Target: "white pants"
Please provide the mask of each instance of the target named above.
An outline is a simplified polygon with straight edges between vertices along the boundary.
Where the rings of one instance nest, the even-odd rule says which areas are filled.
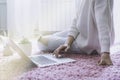
[[[53,51],[59,47],[60,45],[64,44],[67,39],[68,35],[68,31],[61,31],[63,32],[58,32],[51,35],[46,36],[48,37],[48,44],[46,45],[42,44],[44,43],[38,42],[38,47],[39,45],[40,50],[47,51]],[[72,43],[71,47],[69,51],[71,52],[82,53],[86,53],[81,50],[80,49],[74,41],[73,44]]]

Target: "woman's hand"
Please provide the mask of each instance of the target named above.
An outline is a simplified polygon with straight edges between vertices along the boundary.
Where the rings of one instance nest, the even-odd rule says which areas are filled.
[[[64,52],[67,52],[70,48],[70,46],[65,44],[60,46],[53,52],[53,55],[58,58],[61,58],[65,56]]]
[[[70,48],[74,40],[74,37],[70,35],[69,34],[67,41],[66,40],[65,44],[62,45],[57,48],[53,53],[54,56],[58,58],[61,58],[65,56],[65,54],[64,53],[68,51]]]
[[[100,65],[113,65],[112,61],[110,57],[110,54],[105,52],[106,53],[102,53],[100,61],[97,63]]]

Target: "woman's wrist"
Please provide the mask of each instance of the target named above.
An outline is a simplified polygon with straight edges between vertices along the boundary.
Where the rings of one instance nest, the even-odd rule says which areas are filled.
[[[72,46],[69,44],[65,43],[64,46]]]
[[[74,40],[74,37],[72,36],[68,36],[68,38],[64,45],[67,46],[71,46]]]

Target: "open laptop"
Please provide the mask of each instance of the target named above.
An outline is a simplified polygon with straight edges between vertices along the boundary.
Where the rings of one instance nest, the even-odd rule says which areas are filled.
[[[43,67],[52,65],[64,63],[76,61],[74,59],[66,58],[57,58],[55,57],[51,54],[43,54],[32,56],[27,56],[23,50],[13,41],[10,39],[8,39],[8,45],[14,49],[22,58],[28,61],[30,61],[34,64],[39,67]]]

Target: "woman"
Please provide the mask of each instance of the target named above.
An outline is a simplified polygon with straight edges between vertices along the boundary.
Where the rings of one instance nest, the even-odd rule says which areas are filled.
[[[99,62],[99,65],[111,65],[112,63],[110,56],[110,46],[113,44],[114,38],[113,22],[112,15],[113,4],[113,0],[81,0],[81,4],[78,7],[79,9],[76,15],[76,17],[73,23],[73,24],[68,32],[63,32],[59,33],[49,36],[40,38],[39,41],[41,41],[45,46],[44,50],[54,50],[53,54],[54,53],[56,57],[61,57],[62,54],[60,53],[63,51],[75,51],[77,52],[90,54],[94,51],[97,51],[101,56],[101,58]],[[68,36],[64,35],[67,34],[68,34]]]

